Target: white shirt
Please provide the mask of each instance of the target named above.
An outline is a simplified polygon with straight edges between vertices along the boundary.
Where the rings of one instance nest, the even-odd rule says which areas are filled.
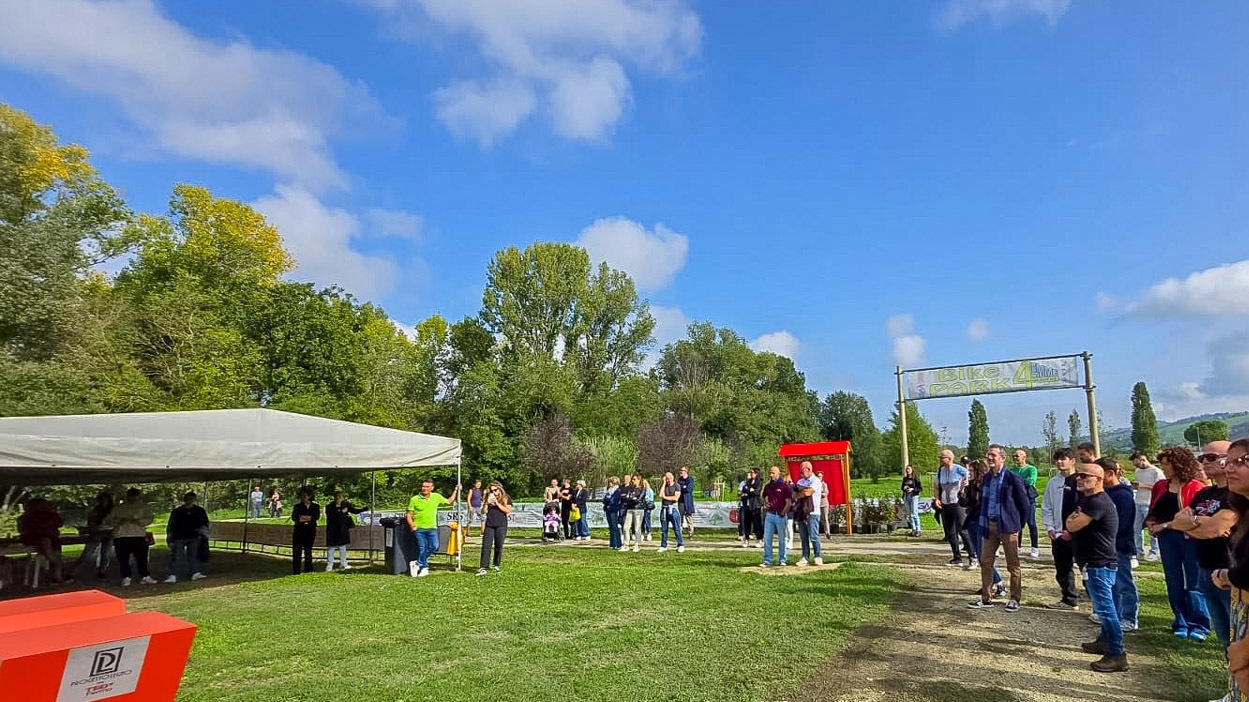
[[[1135,491],[1135,503],[1139,505],[1149,505],[1152,494],[1152,489],[1156,482],[1164,478],[1162,471],[1151,464],[1145,468],[1137,469],[1135,473],[1135,481],[1139,486]]]

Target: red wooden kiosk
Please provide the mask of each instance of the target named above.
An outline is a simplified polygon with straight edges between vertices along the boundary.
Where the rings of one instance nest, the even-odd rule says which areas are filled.
[[[786,460],[790,475],[793,480],[800,478],[801,462],[810,461],[816,474],[822,473],[829,490],[828,504],[843,504],[846,508],[847,535],[853,533],[853,511],[851,507],[850,481],[851,445],[849,441],[830,441],[823,442],[781,445],[777,455]]]

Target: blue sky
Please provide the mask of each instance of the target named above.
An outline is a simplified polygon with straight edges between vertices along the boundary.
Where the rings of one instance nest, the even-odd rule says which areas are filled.
[[[658,318],[660,343],[677,338],[691,319],[732,327],[760,347],[791,355],[820,393],[845,388],[868,396],[883,426],[894,390],[893,366],[941,365],[1091,350],[1106,422],[1124,426],[1132,382],[1146,380],[1162,417],[1249,408],[1249,168],[1249,5],[1240,2],[1142,3],[1081,0],[935,0],[931,2],[792,3],[783,7],[671,0],[348,0],[325,2],[11,0],[0,5],[0,98],[93,150],[97,165],[139,210],[163,211],[174,182],[191,182],[256,205],[277,224],[299,264],[294,278],[341,284],[408,325],[436,312],[453,320],[478,311],[486,263],[498,248],[543,240],[574,241],[635,277]],[[1078,391],[986,397],[995,439],[1039,444],[1043,413],[1084,407]],[[920,407],[953,441],[965,438],[967,399],[929,401]]]

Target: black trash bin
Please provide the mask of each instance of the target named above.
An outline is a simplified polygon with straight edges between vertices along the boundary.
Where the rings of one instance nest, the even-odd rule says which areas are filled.
[[[404,518],[397,518],[389,517],[378,520],[384,530],[384,572],[392,574],[409,574],[409,563],[416,560],[418,552],[415,536]]]

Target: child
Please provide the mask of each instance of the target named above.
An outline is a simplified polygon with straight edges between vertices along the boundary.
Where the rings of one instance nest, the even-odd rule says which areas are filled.
[[[561,521],[559,507],[559,503],[557,502],[552,504],[548,504],[544,509],[543,528],[543,542],[553,541],[558,540],[560,531]]]

